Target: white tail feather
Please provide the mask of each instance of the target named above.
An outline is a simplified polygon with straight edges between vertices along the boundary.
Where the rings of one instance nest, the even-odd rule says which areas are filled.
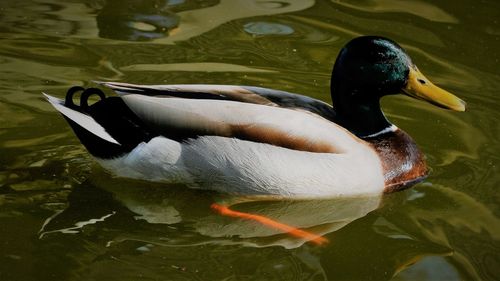
[[[52,105],[57,110],[66,117],[73,121],[83,128],[106,141],[120,145],[112,136],[107,133],[105,129],[90,116],[69,108],[64,105],[64,100],[62,100],[44,93],[42,93]]]

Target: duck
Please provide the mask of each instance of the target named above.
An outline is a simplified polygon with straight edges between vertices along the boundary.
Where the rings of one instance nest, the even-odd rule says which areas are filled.
[[[116,94],[107,96],[98,88],[71,87],[63,100],[44,93],[49,103],[64,117],[82,144],[101,166],[114,176],[166,183],[181,183],[191,188],[205,189],[236,195],[299,199],[304,198],[324,198],[379,195],[405,189],[425,179],[428,173],[425,157],[411,137],[388,120],[381,109],[380,99],[385,96],[401,94],[453,111],[466,111],[466,102],[434,84],[422,74],[402,47],[390,39],[378,36],[361,36],[351,40],[341,49],[333,66],[330,89],[332,104],[303,95],[285,91],[252,86],[195,84],[161,85],[141,85],[118,82],[94,82],[101,86],[110,89]],[[88,104],[91,96],[98,96],[98,101]]]

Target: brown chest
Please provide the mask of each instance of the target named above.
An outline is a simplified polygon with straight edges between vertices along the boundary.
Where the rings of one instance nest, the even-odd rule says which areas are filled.
[[[398,129],[394,132],[387,133],[367,140],[377,152],[381,160],[384,174],[385,184],[385,193],[389,193],[407,188],[416,183],[422,180],[427,176],[428,172],[427,166],[423,155],[420,151],[415,143],[408,134]]]

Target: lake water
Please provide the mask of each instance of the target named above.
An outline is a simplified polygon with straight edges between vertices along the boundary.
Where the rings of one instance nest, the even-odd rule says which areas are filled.
[[[471,0],[449,1],[411,0],[313,1],[217,0],[203,1],[175,0],[152,1],[84,0],[2,0],[0,9],[0,280],[445,280],[500,280],[500,122],[500,67],[500,2]],[[425,154],[432,171],[428,179],[411,189],[382,197],[331,200],[250,202],[221,194],[189,190],[182,186],[170,186],[112,178],[94,163],[63,119],[41,96],[42,91],[62,98],[70,85],[92,86],[92,80],[119,81],[148,84],[214,83],[254,85],[301,93],[329,102],[329,81],[332,65],[339,50],[349,39],[362,34],[384,35],[402,44],[419,67],[430,79],[469,102],[465,114],[446,111],[403,96],[385,98],[382,105],[388,117],[412,136]],[[261,214],[321,235],[330,241],[320,246],[253,222],[218,215],[209,208],[214,201],[234,204],[233,209]]]

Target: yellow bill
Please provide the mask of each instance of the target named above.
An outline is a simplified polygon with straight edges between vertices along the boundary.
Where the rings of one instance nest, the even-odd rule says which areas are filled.
[[[438,87],[431,82],[416,68],[410,68],[407,85],[403,88],[403,92],[407,95],[419,99],[424,100],[435,105],[440,107],[457,111],[465,111],[466,107],[466,102],[462,100],[454,95]]]

